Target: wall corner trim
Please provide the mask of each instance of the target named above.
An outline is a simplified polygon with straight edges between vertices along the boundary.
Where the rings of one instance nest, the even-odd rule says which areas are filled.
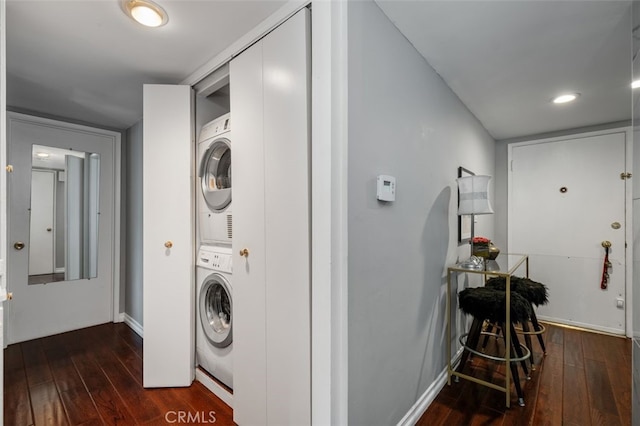
[[[144,338],[143,333],[143,329],[142,325],[126,313],[121,313],[122,321],[126,324],[137,334],[142,338]]]

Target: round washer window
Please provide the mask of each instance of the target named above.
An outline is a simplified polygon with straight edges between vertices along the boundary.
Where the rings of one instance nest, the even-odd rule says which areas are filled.
[[[215,274],[209,277],[201,289],[199,297],[200,314],[200,318],[204,332],[211,344],[217,347],[225,347],[231,344],[232,340],[232,300],[230,288],[226,281],[220,276]]]

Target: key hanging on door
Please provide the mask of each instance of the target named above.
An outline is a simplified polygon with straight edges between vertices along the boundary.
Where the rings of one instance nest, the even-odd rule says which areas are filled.
[[[601,284],[601,289],[607,289],[608,285],[609,277],[609,270],[612,265],[609,259],[609,250],[611,246],[611,241],[603,241],[602,244],[605,250],[605,254]]]

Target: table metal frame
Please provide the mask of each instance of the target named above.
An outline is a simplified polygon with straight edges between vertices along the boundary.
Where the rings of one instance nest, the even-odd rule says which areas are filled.
[[[451,277],[453,273],[479,274],[483,276],[486,282],[487,276],[496,276],[505,277],[506,285],[505,310],[506,314],[505,323],[507,325],[511,323],[510,306],[511,293],[510,289],[512,276],[524,263],[526,270],[526,278],[529,278],[529,259],[528,255],[516,255],[512,254],[502,256],[520,256],[507,271],[503,271],[487,270],[483,269],[479,270],[463,268],[456,266],[448,267],[447,276],[447,292],[446,311],[447,333],[447,355],[448,365],[447,370],[448,374],[447,383],[451,386],[451,377],[456,376],[506,393],[506,407],[510,408],[511,396],[510,388],[511,382],[511,372],[510,368],[511,358],[511,333],[505,332],[505,386],[501,386],[460,372],[455,371],[452,367],[452,355],[451,346],[452,342],[451,329]]]

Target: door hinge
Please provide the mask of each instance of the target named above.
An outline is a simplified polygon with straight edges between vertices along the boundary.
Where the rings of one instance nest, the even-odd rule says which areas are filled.
[[[632,173],[626,172],[622,172],[620,175],[620,177],[622,180],[629,179],[632,177]]]

